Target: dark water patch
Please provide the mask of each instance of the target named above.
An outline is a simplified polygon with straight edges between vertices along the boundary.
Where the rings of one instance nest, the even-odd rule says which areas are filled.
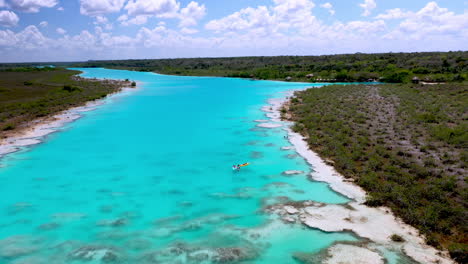
[[[133,220],[138,219],[143,217],[142,213],[139,211],[125,211],[119,214],[119,218],[123,218],[129,220]]]
[[[271,180],[272,179],[279,178],[279,176],[277,175],[262,175],[261,177],[264,179]]]
[[[99,241],[111,241],[114,243],[118,243],[116,242],[122,243],[127,240],[131,238],[137,237],[141,234],[139,234],[135,232],[129,232],[125,230],[112,228],[113,229],[108,229],[104,231],[98,232],[96,234],[96,239]]]
[[[256,127],[249,129],[249,131],[256,132],[265,132],[266,130],[266,128],[259,127]]]
[[[179,196],[184,195],[187,193],[183,191],[178,189],[171,189],[171,190],[163,192],[162,192],[163,194],[174,195]]]
[[[186,208],[194,206],[194,203],[190,201],[181,201],[176,204],[180,207],[184,207]]]
[[[39,230],[44,231],[48,231],[57,229],[62,226],[61,225],[61,224],[53,222],[49,223],[46,223],[42,224],[39,226],[38,227]]]
[[[115,176],[110,179],[112,182],[119,182],[125,179],[126,177],[127,176],[120,175],[119,176]]]
[[[244,144],[244,145],[251,146],[257,145],[261,143],[261,141],[253,140],[255,141],[250,141]]]
[[[113,211],[114,207],[111,205],[104,205],[99,207],[99,211],[103,213],[111,213]]]
[[[126,226],[129,224],[129,220],[125,218],[118,218],[116,219],[110,219],[102,220],[97,223],[97,226],[112,227],[121,227]]]
[[[27,202],[19,202],[17,203],[16,203],[7,207],[7,214],[10,215],[16,215],[20,213],[26,212],[30,212],[34,211],[34,208],[32,204]]]
[[[261,152],[257,151],[253,151],[250,153],[250,157],[254,159],[259,159],[264,157],[264,154]]]
[[[295,159],[299,156],[296,154],[290,154],[283,156],[288,159]]]
[[[294,189],[293,192],[300,194],[304,194],[306,192],[304,190],[298,189]]]
[[[49,264],[51,263],[49,258],[38,256],[24,256],[26,257],[21,257],[10,262],[10,264]],[[54,260],[59,262],[58,257],[54,256]]]
[[[0,240],[0,261],[2,258],[7,259],[13,259],[22,256],[28,255],[40,250],[40,244],[41,240],[39,238],[28,236],[19,235],[15,236],[11,236]]]
[[[229,194],[231,193],[217,192],[216,193],[212,193],[208,195],[212,198],[219,199],[242,199],[240,200],[247,199],[251,199],[252,197],[252,195],[247,192],[240,192]]]
[[[174,222],[178,221],[184,218],[184,216],[182,215],[173,215],[175,216],[170,216],[157,219],[154,222],[155,225],[165,225],[170,224]]]
[[[277,146],[273,143],[268,143],[263,146],[267,147],[272,147]]]
[[[151,178],[153,182],[157,183],[161,182],[164,178],[163,176],[158,175],[156,176],[152,176]]]
[[[141,238],[133,238],[135,239],[131,239],[125,242],[124,247],[130,250],[137,251],[139,251],[146,250],[151,248],[153,244],[153,242],[147,239]]]
[[[274,196],[270,197],[265,197],[261,199],[261,207],[265,209],[266,208],[273,205],[287,203],[291,201],[291,200],[289,197],[285,196]]]
[[[288,183],[284,182],[274,182],[270,183],[266,185],[261,189],[266,190],[273,188],[283,188],[292,187],[292,185]]]
[[[144,264],[155,263],[245,263],[256,259],[260,255],[257,248],[249,244],[240,246],[222,247],[220,246],[216,247],[212,247],[202,244],[191,244],[183,241],[175,242],[165,248],[143,254],[137,261]]]
[[[114,263],[124,259],[123,254],[120,250],[115,247],[111,246],[103,246],[87,245],[89,246],[84,246],[77,249],[71,252],[68,256],[70,260],[88,261],[99,261],[103,263]]]
[[[56,213],[52,215],[52,218],[60,222],[65,222],[81,220],[87,218],[87,215],[83,213],[77,213],[79,212],[73,213],[73,212],[71,213]]]

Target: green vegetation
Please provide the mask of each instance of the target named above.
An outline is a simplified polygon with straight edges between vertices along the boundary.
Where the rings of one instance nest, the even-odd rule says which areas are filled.
[[[371,206],[388,206],[407,223],[417,227],[426,237],[429,244],[448,249],[452,257],[461,263],[467,263],[467,227],[466,223],[468,194],[467,188],[468,136],[468,84],[455,84],[435,85],[387,84],[385,85],[353,85],[345,86],[337,85],[297,92],[295,96],[284,110],[284,116],[295,121],[294,130],[306,136],[310,147],[323,157],[332,160],[336,169],[347,177],[351,178],[370,193],[366,203]]]
[[[394,234],[390,237],[392,241],[397,242],[403,242],[405,241],[400,235]]]
[[[129,82],[117,81],[102,81],[85,79],[74,76],[80,72],[57,68],[48,68],[23,67],[19,68],[7,69],[0,70],[0,136],[9,131],[24,127],[22,125],[37,118],[49,116],[72,107],[79,106],[89,101],[105,97],[108,94],[118,91],[121,87],[129,85]]]
[[[287,80],[296,81],[319,82],[363,82],[371,80],[393,83],[410,83],[413,77],[418,77],[421,81],[440,82],[460,82],[468,79],[468,52],[429,52],[423,53],[346,54],[342,55],[304,56],[252,57],[220,58],[161,59],[155,60],[126,60],[104,61],[91,61],[80,63],[71,63],[70,65],[78,67],[100,67],[141,71],[148,71],[174,75],[205,76],[216,76],[279,80]]]

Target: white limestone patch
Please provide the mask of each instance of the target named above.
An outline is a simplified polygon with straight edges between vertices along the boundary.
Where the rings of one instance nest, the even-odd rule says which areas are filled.
[[[328,249],[328,255],[331,256],[322,263],[327,264],[353,264],[357,263],[362,264],[383,264],[384,262],[383,258],[376,252],[369,249],[352,245],[338,244],[333,246]]]
[[[268,128],[276,128],[284,126],[282,124],[272,123],[261,123],[257,125],[257,127]]]

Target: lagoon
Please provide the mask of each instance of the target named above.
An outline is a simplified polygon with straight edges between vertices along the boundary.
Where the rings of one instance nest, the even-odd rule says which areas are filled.
[[[287,133],[281,128],[261,128],[255,120],[267,119],[261,109],[269,99],[285,97],[288,91],[324,84],[313,84],[250,80],[230,78],[168,76],[151,73],[94,68],[82,70],[82,77],[135,80],[139,84],[137,89],[111,96],[95,110],[83,113],[83,118],[67,125],[59,132],[47,136],[42,144],[29,147],[1,159],[0,178],[2,197],[0,204],[0,263],[103,263],[110,261],[117,263],[205,263],[233,256],[248,263],[299,263],[293,257],[299,253],[316,253],[338,241],[358,241],[356,237],[348,233],[327,233],[297,225],[289,225],[262,211],[266,206],[289,199],[293,201],[308,200],[334,204],[347,203],[348,199],[333,191],[325,183],[310,181],[307,176],[312,169],[293,149],[285,150],[280,148],[292,145],[284,137]],[[235,173],[231,168],[232,164],[252,163]],[[289,170],[297,170],[305,173],[286,177],[283,172]]]

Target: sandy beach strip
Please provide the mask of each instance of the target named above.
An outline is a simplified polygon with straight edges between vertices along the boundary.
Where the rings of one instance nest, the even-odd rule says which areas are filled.
[[[306,226],[328,232],[350,231],[362,238],[368,239],[372,243],[390,250],[399,251],[416,261],[422,263],[432,263],[449,264],[455,262],[449,258],[448,252],[438,250],[426,244],[423,236],[419,234],[418,230],[411,226],[406,224],[394,215],[389,208],[383,207],[372,208],[364,205],[367,194],[363,189],[337,172],[333,167],[329,165],[316,153],[310,150],[303,136],[292,131],[289,127],[285,127],[290,142],[294,147],[295,151],[309,163],[314,171],[309,175],[312,180],[328,183],[330,188],[352,200],[345,205],[324,204],[308,201],[292,209],[290,205],[281,205],[272,212],[286,217],[285,221],[292,223],[300,223]],[[280,110],[288,98],[282,99],[271,99],[267,101],[269,105],[262,108],[272,122],[281,122],[281,115]],[[329,249],[330,257],[326,263],[348,263],[346,257],[353,255],[347,250],[355,250],[356,246],[350,247],[342,246]],[[375,253],[368,252],[368,262],[362,263],[383,263]],[[393,242],[390,237],[395,234],[400,236],[405,240],[402,242]],[[283,121],[286,125],[291,125],[291,122]],[[362,248],[363,252],[368,249]]]

